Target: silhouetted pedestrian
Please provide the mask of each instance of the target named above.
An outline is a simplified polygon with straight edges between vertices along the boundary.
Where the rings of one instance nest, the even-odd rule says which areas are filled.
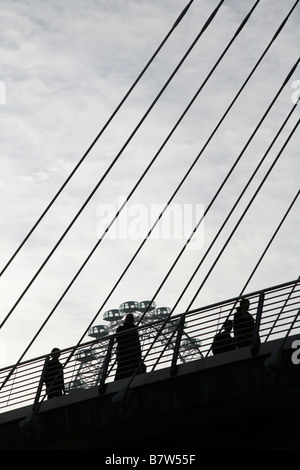
[[[65,392],[63,368],[62,364],[58,360],[60,356],[61,352],[58,348],[54,348],[51,352],[50,357],[52,358],[48,362],[44,373],[43,380],[46,386],[46,392],[49,399],[63,395]]]
[[[122,378],[131,376],[135,371],[139,365],[141,358],[141,349],[139,337],[136,325],[134,323],[134,318],[132,314],[127,314],[124,321],[123,325],[118,327],[116,333],[117,347],[117,351],[116,358],[118,363],[115,378],[117,380]]]
[[[241,299],[239,308],[237,306],[236,312],[234,316],[234,326],[233,324],[234,332],[234,337],[238,348],[240,348],[251,345],[252,341],[255,322],[248,310],[249,310],[250,303],[248,299]]]
[[[233,337],[230,335],[232,329],[233,323],[231,320],[226,320],[223,325],[219,333],[216,334],[213,341],[212,347],[212,351],[214,355],[224,352],[230,351],[236,349],[236,344]]]

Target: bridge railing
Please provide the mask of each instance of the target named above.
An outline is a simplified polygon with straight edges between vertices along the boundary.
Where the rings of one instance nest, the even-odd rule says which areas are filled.
[[[212,346],[215,335],[219,332],[227,319],[233,319],[241,297],[231,299],[184,313],[154,321],[149,311],[149,319],[138,328],[142,351],[142,356],[147,372],[168,367],[172,374],[176,373],[176,365],[213,355]],[[300,300],[300,279],[242,296],[250,301],[249,312],[255,321],[257,328],[252,338],[251,349],[252,354],[256,353],[260,343],[300,333],[300,318],[299,314]],[[116,379],[116,334],[112,334],[93,341],[87,342],[79,346],[62,350],[59,359],[64,368],[64,383],[68,394],[95,386],[101,386]],[[34,405],[40,400],[46,399],[46,390],[42,380],[42,373],[47,356],[43,356],[21,363],[17,367],[13,366],[0,369],[0,411],[4,412],[27,405]]]

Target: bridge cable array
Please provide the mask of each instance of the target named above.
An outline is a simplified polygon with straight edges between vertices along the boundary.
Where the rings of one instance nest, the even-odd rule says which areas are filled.
[[[204,32],[208,27],[217,13],[224,1],[222,0],[213,11],[181,60],[145,114],[127,140],[109,168],[98,183],[92,192],[52,250],[20,296],[1,323],[0,328],[1,329],[10,317],[15,309],[47,263],[67,233],[73,225],[106,176],[110,170],[130,141],[165,90],[178,71]],[[96,142],[98,140],[121,106],[121,103],[87,151],[71,174],[67,181],[68,182]],[[167,37],[167,39],[185,15],[192,3],[193,2],[189,2],[174,24]],[[47,322],[52,314],[50,314],[29,345],[25,350],[21,357],[15,365],[16,368]],[[148,63],[143,72],[146,70],[163,45],[166,41],[166,38]],[[46,210],[32,229],[30,233],[31,234],[46,213],[50,206]],[[134,84],[126,95],[122,102],[123,103],[139,80],[136,80]],[[92,251],[80,270],[81,271],[95,250],[96,246]],[[29,233],[28,235],[17,251],[19,251],[29,237]],[[60,190],[55,199],[65,186],[67,182],[66,182]],[[79,272],[71,283],[71,285],[78,276]],[[143,178],[146,173],[145,171],[140,180]],[[12,261],[17,253],[10,259]],[[7,380],[1,385],[4,386]],[[55,309],[62,298],[60,300],[56,305]],[[146,171],[150,168],[150,164]],[[139,79],[142,75],[142,74],[139,75]],[[54,202],[54,199],[51,204],[51,206]],[[9,262],[6,267],[10,264]],[[69,290],[70,285],[67,290]]]
[[[107,121],[74,168],[63,184],[52,199],[38,219],[21,243],[0,272],[0,276],[2,276],[20,251],[43,219],[60,195],[75,174],[79,168],[103,134],[135,88],[157,56],[187,12],[194,0],[190,0],[177,19],[170,30],[147,63],[144,67],[142,71],[122,99]],[[117,162],[118,157],[112,162],[112,166]]]
[[[138,130],[157,102],[188,56],[214,17],[224,0],[223,0],[214,11],[197,36],[190,47],[181,60],[165,84],[133,131],[109,167],[98,182],[89,196],[81,207],[64,232],[33,277],[6,316],[0,325],[0,329],[1,329],[27,292],[42,271],[65,237],[66,235],[79,217],[102,183],[131,140]],[[125,205],[123,203],[122,209]]]
[[[259,123],[256,127],[241,153],[240,154],[234,164],[218,189],[215,195],[208,206],[203,215],[196,225],[190,236],[181,250],[167,273],[164,278],[152,299],[150,303],[154,301],[163,286],[182,255],[190,242],[191,242],[192,238],[203,221],[203,219],[207,216],[208,212],[217,198],[228,179],[230,175],[233,171],[244,152],[265,118],[270,110],[274,104],[280,93],[295,70],[295,69],[299,62],[299,59],[289,73],[280,89],[262,118]],[[289,115],[293,112],[296,106],[295,104],[292,111]],[[173,312],[174,308],[170,311],[170,316]],[[148,312],[146,310],[143,315],[144,315]],[[196,294],[198,295],[199,290]],[[280,153],[278,157],[282,154]],[[192,305],[190,304],[188,308]]]
[[[60,302],[73,284],[120,213],[166,144],[190,108],[226,53],[248,21],[252,13],[259,2],[258,0],[244,19],[231,40],[187,107],[161,147],[128,196],[126,200],[97,243],[53,309],[5,380],[0,389],[5,385],[18,365],[50,318]],[[72,351],[65,364],[67,364],[82,341],[87,332],[122,279],[146,242],[154,228],[194,167],[205,149],[225,118],[267,52],[283,28],[298,2],[297,1],[274,35],[271,41],[223,116],[190,168],[178,186],[162,212],[156,221],[118,280],[84,333]],[[272,102],[263,116],[250,138],[209,205],[204,215],[205,217],[241,158],[243,154],[283,89],[294,72],[299,62],[299,58],[290,71]],[[114,161],[115,162],[149,113],[191,50],[210,23],[223,3],[223,0],[214,10],[190,48],[140,122]],[[298,121],[275,160],[232,233],[214,263],[202,284],[195,294],[187,309],[191,307],[197,296],[220,257],[257,194],[294,133],[300,121]],[[265,158],[270,149],[282,131],[285,125],[295,109],[295,105],[285,120],[243,191],[239,197],[205,255],[206,256],[225,225]],[[150,304],[155,299],[195,233],[203,219],[202,217],[187,242],[174,262],[154,295]],[[170,316],[179,302],[205,258],[203,258],[171,311]],[[6,322],[16,306],[40,272],[41,268],[16,303],[2,323],[0,327]],[[63,237],[71,227],[101,183],[108,172],[100,181],[65,233]],[[189,2],[170,32],[167,38],[188,10],[192,2]],[[93,143],[90,149],[102,134],[120,106],[119,106]],[[70,179],[68,179],[50,205],[51,205]],[[71,175],[73,175],[89,151],[85,155]],[[124,97],[122,104],[133,88]],[[63,236],[50,255],[55,251]],[[42,267],[48,262],[48,256]],[[152,60],[162,46],[162,44],[153,57]],[[136,82],[142,77],[141,73]],[[30,233],[36,228],[36,224]],[[143,314],[147,314],[147,309]]]
[[[245,292],[246,289],[251,280],[270,247],[290,212],[297,200],[299,196],[300,190],[298,190],[296,194],[282,218],[271,237],[254,267],[248,278],[240,292],[238,297],[241,298]],[[229,319],[237,304],[237,302],[235,302],[227,316],[226,319]],[[275,323],[270,330],[266,337],[266,342],[273,330]],[[210,355],[211,347],[207,352],[206,356]],[[295,282],[294,289],[297,285]],[[300,278],[299,276],[298,282]],[[290,292],[293,292],[294,288],[293,290]]]
[[[281,133],[290,116],[292,115],[297,105],[294,105],[288,116],[272,141],[269,147],[265,153],[236,201],[230,211],[204,255],[183,291],[173,307],[175,309],[180,300],[201,266],[227,222],[253,179],[264,161],[275,142]],[[272,164],[264,178],[260,184],[254,195],[251,199],[239,220],[215,261],[211,267],[207,275],[200,286],[186,309],[186,311],[190,310],[197,296],[203,287],[207,279],[229,242],[254,200],[263,185],[274,167],[298,125],[300,121],[298,121],[295,126],[284,145]]]
[[[269,174],[281,155],[291,137],[294,133],[299,124],[299,119],[288,137],[284,145],[278,154],[264,178],[255,194],[252,198],[250,202],[247,206],[241,217],[219,254],[217,258],[211,267],[203,282],[197,290],[192,300],[186,310],[186,312],[190,311],[192,304],[203,286],[215,265],[218,260],[232,237],[236,229],[253,201],[258,193]],[[169,314],[162,324],[153,341],[148,349],[145,354],[141,362],[144,362],[146,358],[155,344],[161,333],[170,319],[173,310],[172,308]],[[129,385],[139,369],[138,367],[134,374],[130,380]],[[293,202],[295,202],[297,197],[295,197]],[[157,297],[154,295],[153,299]]]
[[[40,333],[51,317],[54,311],[71,286],[79,275],[83,268],[87,263],[109,229],[124,207],[146,173],[159,154],[194,102],[217,67],[243,28],[246,24],[259,1],[257,1],[243,20],[226,47],[200,87],[173,128],[148,167],[123,204],[112,221],[107,228],[104,234],[99,239],[87,258],[61,297],[29,344],[23,352],[16,365],[19,364]],[[217,12],[223,2],[220,2],[217,8],[212,13],[190,48],[189,52],[194,45],[208,26]],[[123,273],[117,284],[118,284],[125,274],[134,260],[149,236],[149,233],[148,235],[140,247]],[[178,187],[172,198],[173,199],[197,161],[200,156],[199,154],[194,163]],[[79,341],[79,345],[92,324],[101,312],[99,310],[84,333]],[[6,321],[31,284],[31,282],[21,296],[9,313],[5,320]],[[154,224],[156,225],[164,213],[162,213]],[[116,288],[116,284],[111,292],[111,295]],[[36,278],[40,271],[39,270],[33,279]],[[187,52],[184,57],[187,57]],[[182,63],[184,59],[180,62]],[[169,201],[167,205],[171,202]],[[106,303],[108,299],[104,302]]]
[[[234,228],[216,259],[210,268],[208,273],[205,277],[188,306],[187,310],[191,309],[191,307],[200,291],[202,288],[208,277],[211,273],[217,262],[220,258],[225,249],[242,220],[246,214],[248,210],[261,188],[285,149],[286,146],[290,140],[297,128],[299,124],[299,120],[298,120],[288,137],[282,148],[276,157],[255,193],[246,207],[237,223]]]

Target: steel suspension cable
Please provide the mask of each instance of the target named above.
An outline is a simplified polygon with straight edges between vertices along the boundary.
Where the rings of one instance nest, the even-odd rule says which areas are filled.
[[[209,75],[208,76],[204,83],[206,83],[207,80],[221,60],[227,51],[230,46],[234,41],[245,25],[249,19],[252,13],[256,7],[260,0],[258,0],[247,15],[237,30],[232,39],[227,46]],[[9,379],[13,372],[29,349],[41,331],[44,327],[53,312],[47,317],[47,318],[34,337],[21,356],[6,378],[2,385],[0,391]],[[73,349],[70,355],[66,360],[65,365],[69,362],[79,344],[81,343],[84,337],[92,324],[98,316],[100,312],[100,309],[94,318],[85,331],[75,347]],[[133,258],[123,273],[121,277],[117,283],[114,288],[115,289],[118,284],[129,268],[132,263],[134,258]],[[218,6],[214,11],[210,18],[214,16],[223,2],[221,2]],[[191,102],[189,107],[199,93],[200,89],[204,86],[202,85]],[[204,27],[206,28],[210,22],[209,19]],[[100,241],[98,241],[96,245],[97,247]],[[106,304],[107,300],[106,298],[105,302]]]
[[[98,316],[100,312],[110,296],[117,286],[129,268],[137,254],[136,253],[127,266],[118,280],[113,289],[109,295],[106,299],[101,307],[79,340],[77,344],[73,349],[70,355],[67,359],[64,366],[68,363],[76,350],[82,341],[87,332]],[[235,34],[233,39],[231,40],[229,44],[232,44],[233,41],[237,36],[245,25],[249,19],[253,11],[259,2],[258,0],[248,14],[239,27]],[[168,317],[164,323],[161,329],[162,330],[165,324],[169,317]],[[143,314],[142,317],[147,313],[148,307]],[[154,300],[158,292],[157,292],[150,303]],[[145,241],[141,245],[138,251],[139,252]],[[158,290],[158,291],[162,288],[162,284]],[[226,51],[229,46],[227,46]],[[223,57],[224,52],[221,57]],[[217,61],[219,62],[221,58]],[[158,335],[161,333],[159,331]]]
[[[154,53],[130,88],[124,96],[116,108],[93,141],[74,168],[61,187],[57,192],[41,215],[26,236],[9,260],[0,272],[1,277],[17,255],[40,223],[64,189],[81,165],[107,128],[121,108],[145,73],[154,60],[175,29],[184,17],[194,0],[190,0],[177,19],[170,30]]]
[[[296,130],[299,124],[300,120],[298,120],[288,137],[280,151],[262,181],[249,202],[246,207],[227,240],[207,274],[193,297],[186,310],[188,311],[198,295],[205,283],[224,251],[235,232],[248,210],[263,185],[267,179],[270,173],[279,159],[288,143]]]
[[[201,154],[204,150],[225,118],[241,93],[268,51],[280,33],[299,2],[299,0],[297,0],[275,33],[254,67],[250,73],[228,108],[220,120],[218,124],[213,132],[202,149],[196,160],[197,161]],[[278,132],[273,141],[273,142],[265,154],[257,168],[240,196],[236,202],[233,209],[230,212],[210,247],[188,283],[175,304],[171,310],[170,315],[172,314],[191,282],[211,248],[213,244],[217,238],[231,215],[233,211],[236,206],[260,167],[265,159],[270,149],[281,132],[286,123],[296,108],[297,102],[291,110]],[[293,72],[297,65],[299,60],[292,69],[289,74],[284,83],[286,84]],[[175,195],[177,190],[172,197],[171,201]],[[279,93],[282,91],[280,89]]]
[[[149,348],[146,352],[140,363],[144,362],[146,358],[162,332],[170,318],[171,312],[170,312],[168,316],[164,321],[162,325],[154,339]],[[299,120],[298,120],[292,131],[286,141],[281,150],[277,156],[275,161],[273,162],[272,166],[269,170],[269,173],[279,158],[296,129],[299,124]],[[128,389],[134,378],[137,375],[139,368],[138,366],[137,368],[132,376],[129,380],[125,388]],[[194,297],[192,301],[189,305],[185,312],[189,311],[190,307],[197,296],[200,289],[198,289],[198,290]],[[250,202],[247,207],[250,206],[252,201],[255,197],[255,195]],[[224,248],[219,255],[218,259],[224,250]],[[156,296],[154,296],[151,302],[153,301]],[[230,236],[227,242],[228,243],[231,237]],[[243,212],[246,213],[247,209]],[[268,175],[266,175],[265,180],[267,176]],[[257,192],[258,192],[260,188],[259,188]]]
[[[284,87],[285,86],[295,70],[299,62],[299,58],[296,63],[292,68],[283,83],[279,90],[261,119],[252,133],[242,151],[233,165],[214,196],[209,205],[205,211],[204,214],[196,225],[190,236],[185,244],[174,261],[166,275],[157,290],[153,296],[149,305],[154,301],[158,294],[180,258],[205,217],[215,201],[232,173],[240,160],[243,154],[247,148],[261,125],[270,111]],[[143,316],[148,312],[148,307],[144,312]]]
[[[233,213],[246,191],[249,186],[253,180],[259,169],[265,160],[271,149],[280,135],[286,124],[298,105],[295,104],[288,114],[280,128],[273,139],[271,143],[258,164],[246,184],[239,196],[235,202],[221,226],[209,246],[193,273],[189,280],[173,307],[171,311],[174,311],[180,301],[190,285],[201,266],[224,228]]]
[[[279,91],[261,120],[256,129],[253,133],[246,146],[247,147],[251,140],[254,135],[258,129],[268,113],[275,102],[281,91],[287,82],[294,71],[298,62],[297,62],[288,75]],[[82,336],[77,344],[73,349],[73,350],[70,355],[67,359],[65,363],[65,365],[67,364],[73,355],[78,346],[81,342],[84,337],[92,324],[98,316],[103,307],[104,306],[102,306]],[[116,287],[127,270],[132,262],[133,261],[131,261],[117,283],[114,287],[114,290]],[[156,298],[157,294],[161,288],[169,274],[169,272],[167,276],[161,285],[150,303]],[[163,324],[164,325],[161,327],[161,331],[163,329],[165,325],[169,318],[169,315],[168,317]],[[228,175],[227,177],[221,186],[221,187],[226,183],[224,182],[228,179]],[[178,259],[178,257],[176,261],[173,265],[171,269],[173,269]],[[103,305],[107,302],[107,299],[106,299]],[[159,330],[157,337],[159,336],[160,332]],[[143,315],[145,314],[147,310],[146,310]],[[28,346],[30,347],[32,343]]]
[[[171,77],[173,77],[187,56],[203,33],[207,28],[224,2],[224,0],[222,0],[215,9],[206,22],[198,35],[181,61],[179,66],[177,66]],[[44,322],[30,343],[23,352],[21,356],[17,362],[11,370],[9,374],[1,385],[0,390],[2,389],[9,379],[31,346],[46,324],[50,318],[54,310],[54,308],[51,313]],[[0,329],[7,320],[28,289],[42,269],[41,267],[25,290],[6,317],[0,326]],[[80,272],[90,258],[102,239],[101,237],[92,251],[67,289],[69,289]],[[53,249],[46,261],[50,258],[54,251]],[[153,103],[143,118],[144,119],[152,106],[153,107]],[[195,98],[189,103],[189,108],[195,99]],[[79,345],[82,340],[86,333],[86,331],[80,340]],[[249,19],[250,13],[246,16],[247,20]],[[71,358],[72,353],[67,361],[68,363]],[[242,24],[246,24],[246,19],[245,19]],[[97,185],[92,194],[94,193],[98,185]],[[255,5],[256,6],[260,0],[258,0]],[[255,7],[253,7],[251,11],[252,12]],[[58,245],[56,243],[55,250]],[[45,265],[45,261],[42,266],[43,267]],[[238,29],[241,30],[241,25]],[[235,37],[238,36],[236,32]],[[105,234],[108,230],[106,228]],[[88,331],[89,327],[85,330]],[[172,79],[170,78],[168,82]],[[160,92],[159,97],[162,92]],[[159,98],[157,96],[156,100]],[[81,211],[79,211],[78,216]]]
[[[299,189],[289,206],[273,234],[265,248],[247,280],[239,294],[238,298],[241,298],[244,294],[247,287],[254,275],[259,266],[266,254],[277,235],[290,212],[293,207],[299,196],[300,191]],[[237,300],[232,307],[226,318],[227,319],[229,318],[238,302]],[[272,329],[271,329],[267,336],[265,341],[267,341]],[[207,351],[206,357],[210,354],[211,348]],[[296,283],[299,282],[300,276],[294,285],[293,289],[295,289]]]
[[[34,282],[45,266],[60,244],[73,225],[96,192],[103,181],[106,177],[113,166],[133,137],[148,115],[180,68],[183,63],[206,29],[225,0],[222,0],[209,18],[192,44],[163,87],[140,121],[125,143],[112,163],[101,178],[87,199],[60,238],[26,287],[15,303],[6,316],[0,325],[0,329],[2,328],[24,296]]]
[[[253,138],[261,125],[270,111],[281,92],[287,83],[294,72],[299,62],[299,58],[288,74],[282,85],[266,111],[247,142],[242,151],[229,172],[212,200],[211,201],[203,216],[195,227],[192,233],[189,238],[172,265],[161,284],[157,290],[151,301],[149,305],[153,302],[180,258],[185,250],[188,244],[197,230],[210,209],[238,163]],[[208,144],[215,132],[217,128],[216,128],[211,135],[202,149],[200,153],[196,159],[180,184],[181,185],[185,179]],[[245,84],[244,84],[241,89],[236,96],[234,100],[219,122],[218,127],[221,123],[229,110],[240,93]],[[167,204],[167,207],[175,195],[177,191],[177,189]],[[148,235],[149,236],[151,232],[154,228],[157,222],[153,226]],[[142,317],[147,313],[148,309],[147,307]],[[159,219],[161,218],[165,210],[160,214]],[[249,75],[245,83],[247,82],[250,77]],[[282,26],[278,29],[282,30]],[[278,33],[276,33],[274,37],[276,37]],[[287,21],[285,19],[284,23]]]
[[[156,157],[182,119],[191,105],[193,103],[206,82],[219,63],[230,46],[248,20],[252,12],[256,6],[258,2],[257,1],[255,5],[245,18],[227,47],[219,59],[216,64],[208,75],[203,83],[193,98],[175,126],[163,144],[154,158]],[[140,251],[156,225],[158,223],[164,212],[164,210],[160,215],[155,223],[150,230],[148,234],[125,269],[112,289],[100,308],[90,324],[89,325],[81,338],[78,343],[79,345],[86,334],[92,324],[96,319],[112,294],[130,267]],[[118,211],[116,215],[107,228],[102,236],[103,237],[107,232],[121,211],[128,201],[130,196],[132,195],[137,186],[135,186],[126,200]],[[196,160],[180,184],[181,186],[195,164]],[[102,237],[97,243],[93,251],[98,247]],[[171,199],[175,196],[179,189],[178,187]],[[166,206],[172,201],[170,200]],[[147,172],[150,166],[147,167]],[[151,165],[154,160],[149,164]]]

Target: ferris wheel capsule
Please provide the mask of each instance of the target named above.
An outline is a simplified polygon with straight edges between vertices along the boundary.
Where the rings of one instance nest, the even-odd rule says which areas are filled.
[[[123,318],[124,314],[118,309],[112,309],[105,312],[104,311],[103,318],[104,320],[112,322],[121,320]]]
[[[76,357],[77,361],[82,362],[87,362],[95,360],[96,358],[92,350],[90,349],[86,349],[84,350],[80,350],[76,355]]]
[[[97,325],[93,326],[89,329],[88,334],[90,337],[99,338],[100,338],[109,334],[109,327],[105,325]]]
[[[169,307],[158,307],[160,308],[156,308],[151,314],[152,318],[158,320],[167,318],[171,310]]]
[[[139,302],[133,301],[128,301],[123,303],[122,303],[119,308],[120,312],[124,313],[122,314],[124,315],[128,313],[132,313],[138,311],[139,311]]]
[[[148,314],[149,313],[156,309],[156,304],[153,300],[152,302],[147,300],[139,303],[139,308],[140,312],[145,312],[146,310]]]

